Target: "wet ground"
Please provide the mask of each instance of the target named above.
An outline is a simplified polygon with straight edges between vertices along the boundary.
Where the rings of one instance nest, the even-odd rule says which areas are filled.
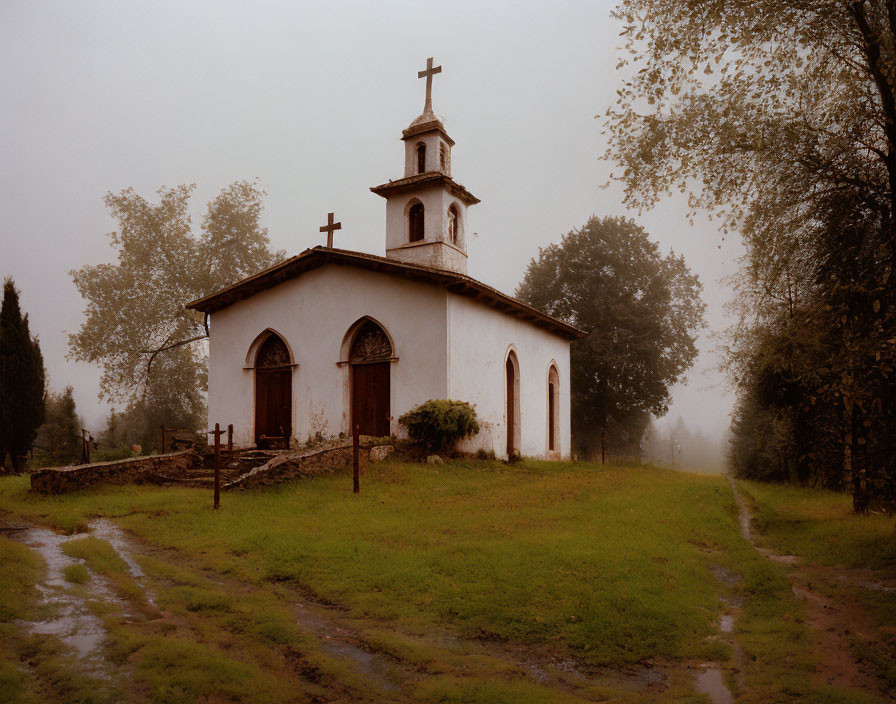
[[[115,605],[125,619],[136,615],[135,605],[121,598],[103,576],[91,571],[88,582],[78,586],[65,581],[65,568],[84,562],[63,553],[64,542],[90,536],[107,541],[128,567],[129,574],[142,589],[145,601],[154,606],[153,583],[144,573],[134,556],[149,555],[162,559],[175,558],[157,548],[135,541],[108,519],[90,521],[89,532],[65,537],[44,528],[27,525],[6,526],[0,530],[39,553],[48,567],[39,587],[42,602],[39,619],[19,624],[28,632],[54,636],[71,647],[90,674],[109,679],[121,674],[102,654],[107,630],[91,608],[93,601]],[[601,691],[625,691],[653,699],[667,689],[673,672],[663,665],[646,664],[626,670],[590,667],[544,648],[483,639],[466,640],[447,630],[423,634],[395,634],[406,640],[456,658],[488,659],[495,666],[553,689],[574,694],[587,701],[602,701]],[[420,664],[374,648],[365,636],[366,622],[354,620],[344,611],[310,598],[293,600],[293,612],[299,628],[315,636],[323,653],[349,666],[367,684],[397,701],[427,674]],[[792,566],[794,592],[807,603],[808,624],[819,633],[818,647],[840,659],[827,658],[823,677],[837,670],[837,683],[861,687],[865,675],[855,667],[842,636],[844,618],[856,628],[855,615],[810,588],[811,568],[796,573],[798,559],[758,548],[753,541],[748,507],[731,481],[739,509],[738,519],[743,537],[770,559]],[[735,700],[729,687],[730,673],[739,679],[743,657],[734,635],[741,604],[737,591],[741,576],[718,565],[713,570],[714,578],[727,589],[715,639],[728,643],[735,652],[731,667],[708,661],[690,668],[694,686],[715,704],[729,704]],[[893,591],[896,586],[869,573],[851,571],[825,577],[879,591]],[[215,573],[214,581],[238,593],[247,586],[228,576]],[[682,666],[671,666],[678,676],[686,676]]]
[[[48,529],[29,525],[6,526],[2,528],[8,536],[30,547],[42,557],[47,567],[44,578],[37,586],[41,596],[39,620],[19,623],[27,632],[55,636],[72,649],[88,674],[111,680],[120,672],[103,655],[103,645],[108,635],[102,621],[90,608],[93,602],[114,605],[125,619],[139,618],[135,605],[120,597],[106,579],[88,568],[84,560],[66,555],[62,548],[65,542],[91,537],[107,541],[127,566],[129,574],[141,588],[146,603],[156,605],[148,580],[134,556],[157,551],[150,546],[138,544],[108,519],[95,519],[88,524],[89,532],[72,535],[59,535]],[[578,695],[588,701],[602,701],[594,691],[607,688],[632,692],[662,691],[667,686],[667,676],[663,667],[647,665],[624,670],[588,667],[572,659],[558,657],[543,649],[485,640],[464,640],[448,632],[404,637],[426,647],[442,649],[446,654],[493,659],[500,669],[514,668],[521,677],[528,677],[542,685]],[[372,648],[359,630],[340,609],[308,599],[294,604],[295,621],[303,630],[316,636],[324,653],[347,664],[372,687],[401,699],[401,690],[422,677],[418,663],[410,663]],[[66,568],[78,564],[84,565],[91,577],[83,584],[72,584],[63,577]],[[217,582],[238,590],[246,585],[229,583],[224,575],[216,575]]]
[[[842,584],[880,592],[896,591],[896,580],[880,579],[872,570],[840,567],[827,567],[803,564],[799,557],[780,553],[757,545],[751,531],[750,512],[733,479],[729,477],[739,509],[739,519],[742,535],[757,551],[768,559],[785,567],[795,596],[802,601],[805,609],[805,623],[811,629],[817,667],[815,677],[818,684],[830,684],[843,689],[862,690],[870,692],[883,692],[887,687],[857,658],[853,645],[856,637],[867,638],[873,630],[872,619],[867,610],[847,593],[841,593],[836,600],[829,597],[830,585]]]
[[[65,580],[63,574],[66,567],[83,562],[62,553],[61,545],[69,540],[83,536],[61,536],[45,528],[27,527],[17,531],[11,536],[38,552],[46,563],[46,574],[44,580],[36,586],[41,594],[43,620],[21,623],[28,632],[55,636],[75,650],[81,660],[95,670],[104,671],[108,669],[108,665],[102,656],[101,646],[106,634],[103,624],[89,609],[87,599],[94,598],[106,601],[118,601],[111,589],[102,579],[95,575],[80,589]]]

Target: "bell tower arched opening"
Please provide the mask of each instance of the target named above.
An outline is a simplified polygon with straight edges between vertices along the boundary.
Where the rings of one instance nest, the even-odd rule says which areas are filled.
[[[422,241],[424,238],[424,205],[417,201],[411,204],[408,210],[408,241],[413,242]]]

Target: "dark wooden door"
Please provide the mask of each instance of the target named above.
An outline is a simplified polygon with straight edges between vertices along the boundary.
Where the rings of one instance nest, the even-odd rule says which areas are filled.
[[[291,434],[291,369],[277,370],[257,369],[256,374],[256,395],[255,426],[256,444],[263,444],[262,436],[289,438]]]
[[[514,452],[515,416],[514,412],[515,408],[515,371],[513,362],[509,357],[506,363],[506,374],[507,422],[507,453],[508,457],[512,456]]]
[[[359,425],[361,434],[375,436],[388,436],[390,431],[390,362],[352,365],[352,426]]]

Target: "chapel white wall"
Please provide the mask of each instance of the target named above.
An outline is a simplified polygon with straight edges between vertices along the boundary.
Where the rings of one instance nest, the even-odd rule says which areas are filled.
[[[569,341],[522,321],[484,306],[464,297],[448,293],[448,386],[450,398],[474,404],[482,427],[479,434],[461,444],[458,449],[470,452],[486,450],[506,459],[506,384],[505,367],[508,351],[512,347],[516,353],[519,365],[520,421],[520,453],[524,456],[548,458],[548,372],[552,362],[556,364],[559,376],[559,457],[568,458],[571,454]]]
[[[431,398],[447,397],[447,292],[437,287],[356,268],[325,265],[212,314],[210,323],[209,422],[234,425],[234,441],[239,444],[254,443],[254,370],[245,368],[255,362],[246,358],[255,338],[269,328],[280,334],[290,348],[298,366],[293,368],[292,407],[293,436],[300,442],[318,431],[326,435],[350,432],[349,366],[338,364],[345,334],[360,317],[367,315],[380,323],[393,341],[393,355],[400,358],[391,364],[391,432],[402,436],[403,432],[396,419],[405,411]]]

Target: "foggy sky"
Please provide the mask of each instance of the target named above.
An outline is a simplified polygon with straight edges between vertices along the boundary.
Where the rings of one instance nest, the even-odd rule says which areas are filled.
[[[533,255],[594,215],[634,215],[664,251],[680,252],[704,283],[709,329],[699,339],[702,352],[686,386],[676,386],[669,421],[682,416],[690,426],[712,434],[726,431],[732,398],[725,390],[708,332],[726,327],[722,304],[731,296],[718,278],[736,271],[737,237],[725,240],[707,219],[688,225],[683,199],[674,198],[642,216],[623,209],[619,186],[601,189],[614,165],[599,159],[606,145],[600,118],[617,96],[618,27],[608,16],[614,2],[342,2],[306,4],[293,2],[42,2],[38,0],[0,0],[0,276],[14,276],[33,331],[39,335],[52,391],[73,385],[78,409],[92,430],[101,430],[108,407],[97,403],[99,368],[67,361],[67,334],[80,328],[85,305],[67,273],[72,269],[115,259],[107,235],[116,226],[101,203],[104,193],[132,187],[149,199],[160,186],[196,182],[192,218],[197,229],[207,202],[234,180],[258,178],[267,190],[264,218],[273,246],[293,254],[326,241],[318,229],[332,210],[344,226],[335,236],[334,246],[384,255],[385,202],[367,188],[404,175],[401,131],[423,110],[424,82],[415,76],[431,55],[444,71],[434,78],[433,105],[456,144],[452,156],[452,175],[483,201],[469,211],[469,274],[512,295]]]

